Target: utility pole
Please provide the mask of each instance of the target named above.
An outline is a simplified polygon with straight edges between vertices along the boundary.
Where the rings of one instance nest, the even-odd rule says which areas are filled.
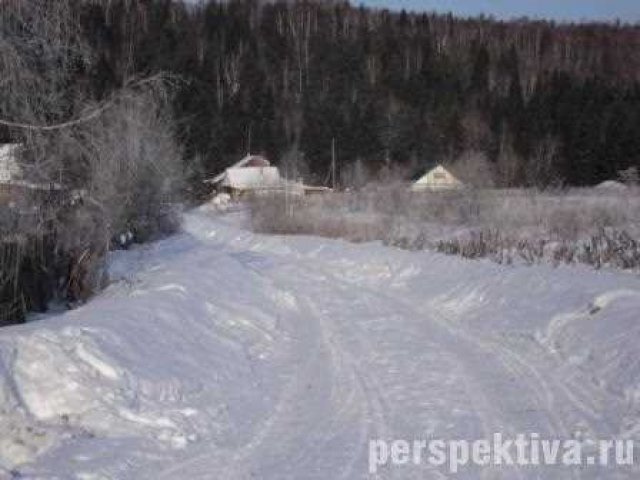
[[[331,154],[332,154],[331,172],[332,180],[332,188],[335,192],[336,184],[336,146],[335,137],[333,137],[332,140]]]
[[[248,127],[247,140],[247,146],[248,148],[247,155],[251,155],[251,136],[252,132],[251,125],[250,123]]]
[[[289,193],[288,189],[289,187],[288,170],[288,166],[286,162],[285,164],[285,177],[284,182],[285,182],[284,186],[285,206],[285,216],[289,217]]]

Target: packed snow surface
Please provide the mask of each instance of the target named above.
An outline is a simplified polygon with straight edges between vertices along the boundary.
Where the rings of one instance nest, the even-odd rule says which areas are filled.
[[[185,216],[184,232],[161,242],[112,255],[112,285],[95,299],[75,311],[0,331],[0,477],[80,479],[193,479],[346,480],[372,478],[425,479],[450,477],[447,469],[427,465],[381,468],[376,475],[368,475],[368,442],[373,439],[480,439],[501,431],[505,435],[536,432],[544,438],[640,438],[640,284],[637,275],[580,268],[508,267],[425,252],[408,252],[373,244],[357,245],[317,238],[261,236],[244,229],[242,212],[219,216],[200,209]],[[466,468],[454,478],[592,478],[640,478],[637,468]]]

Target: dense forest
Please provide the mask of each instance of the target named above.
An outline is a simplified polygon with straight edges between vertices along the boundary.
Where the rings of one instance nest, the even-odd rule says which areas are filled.
[[[225,2],[183,2],[175,0],[0,0],[0,142],[20,143],[19,157],[24,183],[4,184],[5,203],[0,205],[0,324],[22,320],[28,310],[45,310],[50,299],[64,300],[70,307],[87,299],[105,283],[105,255],[109,249],[155,238],[178,229],[177,198],[199,199],[209,194],[203,181],[249,152],[262,153],[279,165],[287,177],[305,177],[308,182],[327,185],[334,157],[338,187],[358,187],[371,180],[407,180],[437,162],[452,164],[475,183],[515,186],[589,185],[621,176],[637,182],[640,159],[640,26],[617,24],[560,24],[522,19],[505,23],[488,18],[457,19],[450,15],[373,10],[338,2],[233,0]]]
[[[60,120],[73,111],[76,100],[82,95],[100,101],[131,80],[163,72],[175,75],[173,107],[192,180],[205,178],[250,150],[292,167],[319,183],[326,181],[334,141],[339,171],[345,184],[390,171],[408,177],[436,162],[466,161],[466,166],[491,169],[500,186],[564,184],[586,185],[617,177],[618,172],[640,164],[640,26],[613,24],[560,24],[526,19],[504,22],[488,18],[459,19],[449,15],[373,10],[344,3],[303,1],[267,3],[254,0],[190,3],[168,0],[78,0],[76,16],[92,52],[88,61],[80,63],[69,79],[68,108],[57,111]],[[0,130],[2,140],[11,140],[11,130]]]

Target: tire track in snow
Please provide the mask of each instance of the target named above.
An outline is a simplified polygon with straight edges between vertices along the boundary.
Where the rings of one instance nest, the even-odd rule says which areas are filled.
[[[267,281],[291,294],[312,312],[306,320],[313,324],[325,353],[312,363],[317,366],[309,369],[332,377],[325,387],[332,388],[339,384],[351,386],[355,393],[351,397],[345,396],[337,411],[330,411],[324,425],[314,424],[312,434],[319,433],[325,436],[320,444],[303,443],[303,450],[279,476],[265,478],[293,478],[294,470],[310,473],[301,478],[317,478],[304,467],[311,466],[328,442],[344,408],[353,401],[360,410],[359,449],[349,452],[350,458],[332,475],[323,478],[357,478],[358,456],[364,453],[364,440],[371,435],[392,435],[403,432],[407,426],[392,401],[404,392],[406,404],[414,400],[415,391],[390,392],[388,387],[423,388],[419,386],[390,384],[389,378],[375,373],[376,357],[392,356],[385,365],[402,366],[406,359],[397,353],[405,346],[395,338],[397,345],[376,345],[375,338],[381,339],[386,330],[372,332],[368,330],[372,324],[355,318],[366,311],[353,302],[348,295],[362,297],[372,306],[383,305],[397,314],[393,324],[384,328],[401,330],[414,343],[422,339],[427,347],[431,336],[435,337],[440,349],[458,357],[458,369],[453,373],[473,400],[462,404],[472,410],[485,436],[490,432],[523,432],[519,409],[526,398],[535,414],[533,423],[548,430],[550,436],[570,438],[571,430],[570,419],[563,416],[564,411],[571,410],[580,415],[590,430],[596,430],[586,419],[595,420],[596,410],[583,400],[589,389],[574,394],[553,375],[543,370],[547,363],[533,360],[526,352],[514,351],[506,341],[497,340],[477,331],[468,332],[432,305],[424,309],[402,290],[380,288],[375,267],[346,281],[344,273],[321,264],[321,258],[309,258],[303,253],[270,251],[261,246],[258,253],[278,258],[278,268],[262,269],[256,267],[255,272]],[[259,427],[257,438],[239,451],[238,460],[258,458],[270,452],[259,450],[276,431],[286,431],[296,414],[289,412],[277,412],[269,418],[270,425]],[[502,473],[485,469],[477,473],[486,478],[540,478],[539,473],[526,468],[515,468]],[[305,404],[304,390],[291,385],[278,405]],[[380,478],[406,478],[401,468],[381,473]],[[354,313],[354,322],[339,322],[333,317],[340,305],[348,310],[338,317],[344,320]],[[318,303],[335,297],[339,299],[333,309],[323,310]],[[581,478],[581,472],[577,469],[570,472],[557,472],[560,478]],[[394,273],[390,270],[386,284],[393,283]],[[429,367],[443,370],[447,364]],[[233,466],[226,471],[233,474]],[[253,249],[251,244],[242,247]],[[364,285],[373,282],[375,286]]]
[[[391,431],[388,425],[388,418],[390,414],[389,401],[385,399],[384,389],[373,375],[365,373],[367,369],[358,365],[362,362],[357,360],[344,348],[340,350],[343,355],[349,356],[374,412],[377,418],[375,423],[377,436],[368,438],[391,439]],[[359,293],[368,295],[377,301],[384,297],[386,304],[393,305],[393,310],[402,312],[404,322],[414,320],[423,315],[418,315],[414,309],[408,309],[404,302],[400,303],[386,294],[369,289],[364,289]],[[362,344],[360,351],[374,351],[376,345],[372,345],[363,331],[356,331],[354,323],[346,321],[343,326],[345,330],[350,330],[349,335],[350,339],[357,339],[357,342]],[[323,279],[317,277],[315,281],[322,281],[323,285],[328,284],[353,287],[352,285],[326,271],[326,269],[319,269],[327,276]],[[331,331],[333,336],[339,337],[339,330],[334,326],[328,326],[332,320],[321,320],[332,315],[322,315],[317,307],[313,310],[315,315],[327,330]],[[369,476],[369,478],[390,478],[389,473],[394,478],[406,478],[404,471],[397,469],[392,469],[386,474]],[[433,467],[423,463],[419,465],[420,469],[439,478],[447,477]],[[493,432],[486,425],[486,420],[481,411],[477,410],[477,416],[484,426],[483,430],[488,439]],[[475,393],[475,397],[483,398],[483,393],[481,389],[470,387],[471,383],[468,379],[463,378],[467,390]],[[338,296],[346,289],[335,289],[333,295]],[[487,411],[491,409],[489,400],[483,402]],[[346,475],[351,474],[351,470],[346,470],[344,476],[339,478],[352,478]],[[492,473],[485,470],[481,473],[483,477]],[[304,272],[300,272],[296,277],[305,276]],[[319,273],[316,268],[315,277]]]
[[[370,287],[364,287],[332,274],[325,268],[319,268],[334,281],[355,287],[378,298],[384,298],[387,303],[394,305],[397,310],[405,313],[404,318],[429,320],[446,329],[460,345],[466,344],[477,348],[488,356],[495,359],[503,370],[521,380],[526,379],[531,379],[524,382],[522,390],[530,391],[536,399],[536,410],[547,415],[551,434],[561,438],[572,438],[572,433],[566,422],[555,410],[557,399],[553,389],[564,391],[545,379],[542,373],[530,363],[502,345],[469,334],[460,328],[454,327],[454,323],[440,312],[432,310],[429,317],[425,319],[425,314],[407,301],[390,295],[385,291]],[[487,439],[495,432],[505,432],[504,424],[500,422],[500,415],[491,405],[493,400],[481,386],[476,386],[472,380],[462,378],[464,382],[477,399],[483,399],[481,408],[476,408],[476,413],[483,426],[484,433]],[[484,469],[480,472],[483,477],[493,478],[496,472]],[[577,479],[581,478],[580,468],[576,468],[571,472],[572,478]],[[567,394],[566,399],[573,403],[575,407],[581,409],[582,403],[574,403],[575,398]],[[523,478],[523,470],[528,470],[524,467],[514,470],[519,478]],[[496,425],[497,428],[486,427],[490,424]],[[459,347],[458,351],[465,351]],[[494,372],[497,377],[499,372]],[[473,372],[472,368],[468,371]]]
[[[229,479],[235,479],[254,478],[251,472],[251,463],[252,457],[258,457],[259,449],[270,441],[277,441],[277,435],[276,430],[283,424],[287,422],[289,408],[306,388],[308,380],[318,364],[326,366],[325,362],[321,361],[322,351],[321,346],[315,341],[313,344],[306,343],[298,346],[297,359],[306,359],[301,363],[296,365],[295,370],[282,388],[277,400],[273,406],[270,414],[260,422],[249,441],[234,451],[227,451],[222,454],[218,452],[214,455],[227,457],[217,463],[224,466],[220,474],[220,478]],[[173,466],[164,472],[160,478],[174,478],[179,472],[181,476],[191,467],[197,466],[202,461],[210,462],[214,454],[210,451],[205,451],[204,453]],[[317,336],[317,331],[310,331],[296,337],[306,342],[313,341]]]
[[[554,390],[539,371],[531,364],[496,342],[488,342],[481,336],[474,336],[455,326],[453,322],[442,314],[431,309],[429,318],[447,330],[461,345],[465,344],[477,348],[491,358],[495,359],[500,367],[507,373],[518,379],[524,386],[520,390],[530,391],[536,400],[536,410],[546,415],[551,428],[550,435],[554,435],[560,438],[572,438],[572,433],[563,418],[556,413],[555,406],[557,402]],[[484,426],[486,438],[490,438],[495,432],[507,432],[500,420],[500,414],[491,406],[497,395],[492,399],[479,381],[479,386],[471,388],[476,398],[483,399],[481,408],[477,409],[478,416],[484,424],[494,424],[494,428]],[[413,313],[415,317],[425,316],[418,309],[404,300],[400,300],[385,293],[374,290],[391,302],[395,302],[399,307]],[[484,469],[480,472],[483,477],[494,478],[495,472]],[[579,468],[572,470],[572,478],[577,479],[582,478]],[[524,478],[522,470],[527,470],[526,466],[515,470],[519,478]],[[475,383],[471,380],[466,380],[467,385]],[[523,430],[511,428],[515,433]],[[499,377],[499,371],[494,371],[495,376]],[[467,370],[473,375],[473,367]],[[459,349],[468,353],[468,349]],[[527,398],[524,394],[519,398]]]
[[[224,465],[220,478],[229,479],[262,478],[255,472],[261,468],[259,462],[269,456],[275,442],[289,442],[291,449],[286,457],[287,463],[278,474],[277,478],[297,479],[300,471],[309,463],[316,461],[324,443],[329,443],[331,439],[325,434],[338,428],[342,414],[347,413],[356,406],[361,416],[356,451],[335,478],[351,479],[357,463],[362,457],[364,447],[373,429],[378,436],[385,432],[385,422],[380,400],[370,391],[362,372],[358,370],[352,357],[338,347],[333,337],[335,333],[326,329],[326,322],[314,302],[304,296],[294,295],[295,300],[304,305],[314,313],[297,324],[306,327],[297,333],[297,338],[305,341],[297,347],[297,357],[306,359],[296,370],[283,388],[271,414],[258,425],[250,441],[222,460],[223,455],[207,450],[174,465],[157,478],[174,478],[178,473],[182,476],[191,470],[198,471],[201,463],[211,463],[212,458],[221,457],[219,464]],[[309,394],[310,381],[319,378],[318,373],[331,380],[326,390],[335,388],[350,392],[330,418],[317,418],[307,425],[304,439],[286,437],[287,426],[301,422],[299,413],[304,411],[313,395]],[[262,274],[259,270],[251,269],[278,291],[284,291],[282,283]],[[311,439],[324,437],[324,441],[314,443]],[[336,385],[336,381],[346,382],[346,386]],[[262,447],[267,450],[261,454]],[[329,478],[324,475],[317,478]]]
[[[335,339],[335,329],[328,330],[327,322],[315,302],[307,297],[305,302],[311,314],[321,326],[326,340],[332,351],[332,358],[343,358],[350,369],[351,374],[357,382],[354,386],[362,397],[361,402],[363,406],[361,425],[358,447],[351,459],[338,475],[337,480],[348,480],[352,478],[357,464],[364,456],[368,441],[373,436],[373,432],[380,438],[384,438],[387,432],[387,422],[385,408],[378,391],[370,388],[367,381],[365,373],[359,368],[355,358],[344,349],[339,347]]]
[[[499,366],[507,373],[521,379],[528,378],[524,371],[502,357],[486,343],[482,343],[464,333],[453,328],[450,321],[436,319],[435,311],[425,319],[425,313],[417,309],[407,301],[370,287],[364,287],[345,280],[327,269],[314,265],[314,274],[309,276],[310,269],[300,269],[299,265],[287,264],[293,271],[288,271],[288,277],[298,280],[302,278],[311,279],[314,284],[322,286],[318,295],[321,299],[327,285],[340,286],[352,291],[356,287],[361,295],[368,295],[374,301],[384,300],[385,304],[395,311],[400,313],[404,324],[397,327],[407,327],[410,323],[414,330],[417,322],[423,327],[429,326],[441,329],[449,335],[448,346],[458,353],[465,350],[462,345],[473,346],[497,361]],[[477,362],[473,359],[466,362],[467,375],[459,379],[474,399],[471,405],[482,428],[485,437],[489,438],[493,433],[505,430],[504,420],[499,413],[492,405],[494,400],[473,376],[473,365]],[[386,417],[389,417],[387,402],[384,398],[383,389],[374,377],[362,373],[363,369],[356,368],[355,372],[368,401],[368,415],[373,411],[377,419],[373,422],[378,433],[378,438],[384,438],[389,432]],[[566,437],[568,430],[560,418],[554,415],[548,403],[538,405],[538,410],[547,414],[550,418],[550,427],[554,434],[559,432]],[[325,331],[330,330],[329,335],[334,337],[341,336],[338,331],[322,319],[328,315],[319,313],[319,309],[315,307],[315,320]],[[547,393],[548,399],[554,396],[547,384],[541,385],[529,382],[524,386],[534,393],[541,389]],[[277,281],[271,275],[267,279],[280,289],[289,288],[288,292],[296,292],[296,285],[285,285],[281,280]],[[360,343],[367,343],[366,332],[357,331],[349,333],[351,338],[357,338]],[[494,478],[495,472],[484,469],[480,472],[483,478]],[[342,294],[341,289],[333,288],[329,294],[335,296]],[[524,478],[521,469],[516,468],[510,473],[514,473],[520,478]],[[402,474],[402,470],[391,470],[393,477]],[[348,478],[352,470],[346,469],[342,478]],[[368,345],[360,350],[373,350],[376,346]],[[434,473],[434,469],[426,468],[430,473]],[[335,346],[332,356],[337,356]],[[307,297],[307,303],[314,304]],[[256,271],[259,275],[264,276],[262,272]],[[300,300],[300,295],[293,295]],[[359,362],[352,361],[355,366]],[[354,326],[349,326],[354,331]]]
[[[357,463],[361,463],[363,478],[391,478],[387,475],[382,477],[366,475],[367,459],[364,454],[370,439],[377,438],[388,438],[390,434],[388,423],[389,407],[381,386],[373,375],[367,373],[367,369],[361,366],[356,356],[350,352],[348,348],[341,346],[339,341],[343,336],[333,321],[330,312],[325,313],[309,295],[309,283],[298,293],[300,280],[304,278],[312,283],[312,287],[321,287],[316,298],[325,298],[327,285],[340,285],[340,289],[333,288],[329,294],[332,298],[342,295],[342,287],[346,284],[331,277],[308,276],[308,271],[287,272],[286,278],[296,278],[293,284],[282,279],[282,274],[275,276],[273,271],[265,272],[249,267],[277,290],[286,292],[294,297],[297,303],[306,307],[305,311],[311,314],[304,318],[313,320],[315,336],[322,339],[321,343],[328,349],[327,364],[332,363],[331,368],[322,370],[334,372],[334,376],[341,378],[355,378],[351,388],[359,393],[361,408],[361,424],[358,445],[351,458],[335,478],[352,479]],[[331,441],[330,437],[321,442],[314,444],[307,448],[297,448],[297,454],[287,458],[287,470],[293,470],[296,465],[304,466],[304,460],[311,460],[323,451],[323,446]],[[265,425],[258,432],[258,438],[242,449],[241,458],[248,458],[258,450],[260,444],[266,444]],[[366,345],[360,347],[360,351],[373,350],[374,346],[367,343],[366,336],[358,332],[351,332],[348,337]],[[273,416],[266,421],[268,429],[278,429],[277,424],[291,420],[286,414],[277,417]],[[321,426],[325,432],[331,432],[332,428],[339,420],[339,410]],[[280,400],[275,410],[282,411],[281,405],[295,402],[295,394],[286,394],[287,400]],[[441,473],[429,466],[420,466],[438,478],[444,478]],[[241,478],[230,473],[242,462],[237,458],[228,470],[231,478]],[[404,478],[401,471],[391,470],[392,478]],[[348,370],[336,368],[336,364],[344,364],[348,366]],[[315,434],[313,430],[307,432],[307,436]],[[279,478],[288,478],[281,472]],[[293,266],[286,263],[285,268]]]
[[[600,419],[596,409],[589,405],[589,400],[596,397],[601,399],[601,405],[614,400],[600,388],[588,388],[588,382],[572,383],[578,391],[572,391],[570,387],[548,372],[540,370],[532,359],[512,349],[507,345],[478,332],[469,333],[457,326],[455,321],[436,309],[428,309],[429,318],[445,328],[463,343],[474,346],[496,360],[504,370],[520,380],[522,386],[536,398],[536,410],[543,413],[547,416],[552,435],[566,439],[573,438],[578,431],[570,426],[564,415],[567,409],[580,413],[580,431],[595,432],[601,435],[615,435],[615,430],[610,425],[599,423],[596,430],[594,422]],[[390,295],[386,290],[370,287],[365,287],[381,296],[419,315],[421,311],[404,298]],[[577,479],[582,478],[582,468],[576,467],[571,472],[572,478]],[[485,396],[481,389],[477,391],[479,399]],[[545,361],[551,360],[550,354],[546,356]],[[363,286],[354,284],[358,289]]]

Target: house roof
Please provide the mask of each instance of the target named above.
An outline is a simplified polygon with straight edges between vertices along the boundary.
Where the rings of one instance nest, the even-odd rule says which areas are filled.
[[[282,182],[278,169],[275,167],[267,166],[269,167],[249,167],[229,168],[225,171],[221,181],[217,182],[222,186],[237,189],[249,189],[281,186]]]
[[[450,170],[439,164],[437,166],[427,172],[414,183],[414,187],[419,188],[423,187],[426,188],[435,187],[433,188],[443,187],[447,188],[463,186],[463,182],[458,179]]]
[[[2,144],[0,147],[0,182],[7,183],[19,180],[22,176],[22,171],[17,161],[17,150],[22,146],[19,144]]]
[[[242,159],[229,167],[219,174],[212,178],[204,181],[205,183],[218,184],[223,181],[226,175],[228,170],[232,169],[236,169],[254,167],[270,167],[270,163],[265,157],[258,155],[247,155]]]

